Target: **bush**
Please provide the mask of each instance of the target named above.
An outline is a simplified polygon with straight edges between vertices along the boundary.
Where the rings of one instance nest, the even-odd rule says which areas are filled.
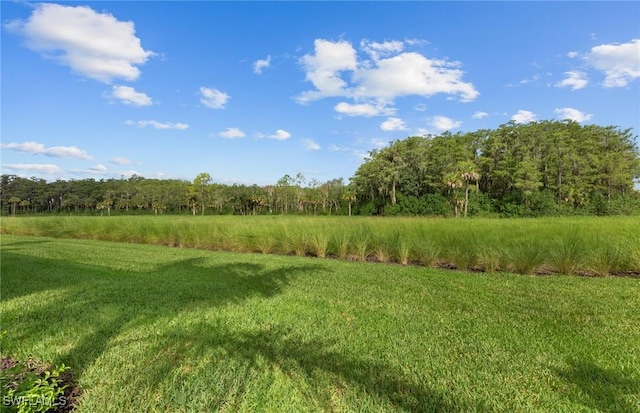
[[[47,412],[61,404],[66,404],[66,399],[64,395],[64,389],[69,386],[63,384],[59,376],[70,369],[63,364],[50,370],[45,369],[31,361],[25,365],[18,362],[8,368],[3,368],[0,374],[0,386],[2,390],[2,411],[23,413],[38,412]],[[3,364],[13,360],[3,360]]]

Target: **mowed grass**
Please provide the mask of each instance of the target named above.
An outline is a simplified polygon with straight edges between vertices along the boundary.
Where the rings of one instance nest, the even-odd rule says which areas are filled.
[[[258,252],[266,254],[331,257],[347,260],[388,262],[489,272],[504,271],[526,274],[547,273],[599,275],[640,275],[640,217],[587,217],[520,219],[462,219],[352,217],[266,216],[171,216],[33,217],[3,218],[0,228],[3,234],[48,236],[59,238],[76,238],[243,252]]]
[[[2,354],[23,360],[31,356],[51,364],[65,363],[73,369],[84,391],[78,412],[328,411],[585,411],[636,412],[640,410],[640,287],[638,279],[467,273],[413,266],[385,265],[303,257],[235,253],[81,240],[2,235],[1,264]]]

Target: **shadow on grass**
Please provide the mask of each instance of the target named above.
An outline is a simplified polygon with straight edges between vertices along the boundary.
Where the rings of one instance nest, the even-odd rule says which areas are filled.
[[[72,366],[79,376],[104,352],[112,339],[130,326],[150,325],[159,319],[170,319],[191,308],[216,307],[239,303],[253,297],[270,297],[279,294],[293,276],[321,271],[324,267],[317,265],[301,265],[268,270],[259,264],[243,262],[215,265],[203,265],[203,258],[186,259],[159,266],[148,272],[129,272],[60,260],[34,257],[4,250],[2,254],[2,297],[4,301],[46,291],[61,292],[55,298],[26,308],[17,308],[3,311],[3,328],[10,337],[30,344],[57,334],[62,330],[73,331],[70,339],[79,338],[68,352],[54,361]]]
[[[598,411],[609,412],[629,413],[638,412],[640,407],[640,380],[633,378],[631,374],[626,376],[617,371],[604,369],[591,362],[569,359],[567,368],[556,370],[556,374],[569,383],[579,387],[579,397],[574,397],[575,401],[583,405]],[[636,399],[635,403],[630,402],[628,396],[634,396]]]
[[[357,357],[351,352],[332,349],[338,347],[330,340],[311,338],[303,339],[290,329],[281,327],[275,327],[254,332],[235,332],[213,327],[205,323],[200,323],[187,334],[181,331],[167,331],[167,338],[171,338],[178,347],[177,353],[191,355],[202,354],[212,347],[223,349],[224,353],[236,360],[243,360],[249,370],[264,370],[265,362],[270,369],[280,371],[288,377],[294,377],[307,383],[306,390],[312,392],[311,397],[320,404],[321,410],[330,411],[335,410],[331,398],[331,388],[339,393],[346,390],[373,398],[374,407],[368,406],[359,406],[365,410],[369,408],[380,409],[380,404],[411,412],[451,412],[465,410],[449,394],[446,398],[438,392],[431,390],[426,383],[416,383],[414,377],[409,377],[397,368],[380,361],[364,360]],[[241,399],[244,388],[234,392],[230,387],[220,392],[224,394],[235,394]],[[234,400],[220,400],[217,409],[229,404],[233,408]],[[235,385],[238,381],[233,381],[228,387]]]
[[[275,319],[272,328],[262,328],[257,331],[235,331],[227,325],[211,325],[204,321],[189,319],[190,327],[184,326],[184,314],[190,310],[214,309],[233,304],[240,304],[251,298],[270,298],[282,293],[294,277],[326,271],[322,264],[306,264],[269,268],[254,262],[239,262],[216,264],[201,257],[180,260],[139,272],[115,270],[104,266],[82,264],[68,260],[34,257],[16,249],[2,248],[2,273],[3,301],[51,291],[59,294],[51,296],[45,294],[41,302],[27,307],[13,308],[3,311],[3,329],[7,330],[9,348],[32,348],[42,341],[50,340],[65,349],[53,362],[69,365],[79,378],[114,345],[114,341],[124,333],[142,328],[150,338],[152,351],[144,356],[151,362],[141,371],[155,388],[163,386],[168,378],[179,373],[180,364],[170,357],[160,356],[169,352],[195,361],[214,350],[222,351],[231,357],[238,370],[229,386],[235,386],[236,400],[249,396],[247,386],[258,371],[278,369],[309,384],[310,396],[327,409],[331,409],[332,401],[326,386],[345,387],[406,411],[457,411],[450,401],[395,367],[381,362],[360,359],[351,351],[335,350],[334,343],[329,340],[303,338],[292,329],[282,328]],[[219,409],[228,404],[229,393],[224,390],[225,383],[218,383],[213,402]],[[167,325],[157,332],[153,330],[154,323],[176,320],[177,327]]]

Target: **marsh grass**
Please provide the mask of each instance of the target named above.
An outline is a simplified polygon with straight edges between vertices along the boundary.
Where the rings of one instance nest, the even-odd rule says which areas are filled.
[[[508,258],[508,267],[513,271],[520,274],[535,274],[545,261],[545,257],[547,256],[547,251],[542,241],[538,240],[516,240],[518,241],[513,241],[509,247]]]
[[[312,234],[311,238],[312,252],[316,257],[321,258],[325,258],[327,254],[329,248],[330,236],[325,230]]]
[[[567,233],[563,234],[559,242],[552,244],[552,248],[550,252],[551,260],[551,264],[556,271],[562,274],[574,275],[584,267],[584,258],[586,254],[586,243],[578,234],[577,228],[573,227]]]
[[[640,273],[640,220],[635,217],[587,217],[501,220],[495,219],[459,219],[331,217],[269,216],[195,216],[106,216],[98,217],[3,217],[0,226],[2,234],[30,235],[101,240],[218,250],[272,254],[325,257],[363,261],[371,260],[404,264],[415,263],[422,265],[455,267],[461,270],[514,271],[521,273],[534,273],[541,268],[546,272],[577,274],[587,273],[606,274]]]
[[[370,247],[371,236],[369,231],[366,226],[360,226],[352,235],[352,239],[350,244],[354,250],[351,251],[356,260],[362,261],[366,261],[369,255]]]

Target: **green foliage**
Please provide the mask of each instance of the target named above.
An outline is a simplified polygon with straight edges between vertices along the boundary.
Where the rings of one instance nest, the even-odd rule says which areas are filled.
[[[2,389],[2,411],[22,413],[45,412],[55,407],[60,401],[60,396],[62,396],[67,385],[63,385],[59,376],[71,368],[62,364],[50,370],[39,371],[35,366],[31,368],[23,363],[19,363],[10,368],[0,372],[0,389]]]
[[[445,271],[431,268],[256,254],[244,254],[83,240],[3,235],[1,247],[2,292],[3,352],[25,360],[29,355],[72,367],[80,385],[86,389],[77,410],[87,412],[232,412],[371,411],[379,412],[564,411],[637,412],[639,387],[640,298],[637,279],[556,276],[532,277],[507,273],[485,274]],[[207,229],[218,227],[230,231],[303,224],[308,231],[345,227],[350,232],[369,224],[371,240],[380,233],[403,236],[398,240],[443,248],[442,235],[455,229],[464,234],[464,225],[473,229],[476,238],[502,252],[507,234],[553,239],[573,224],[582,235],[602,233],[608,242],[626,249],[633,233],[626,234],[623,228],[638,229],[633,219],[455,220],[338,218],[317,227],[316,220],[299,217],[111,217],[122,227],[127,219],[196,222]]]
[[[10,217],[2,220],[0,230],[2,234],[36,235],[63,238],[97,239],[130,243],[144,243],[176,247],[303,256],[336,257],[343,259],[374,260],[404,264],[412,262],[432,266],[454,266],[461,269],[471,268],[532,273],[536,271],[587,274],[637,272],[640,260],[640,221],[635,217],[568,217],[506,219],[478,218],[464,220],[412,217],[337,217],[270,216],[254,217],[225,216],[191,217],[120,216],[116,217]],[[591,262],[595,253],[601,256],[600,263]],[[601,250],[608,243],[613,247],[612,251]]]
[[[421,208],[416,200],[428,194],[438,194],[450,201],[445,214],[437,210],[434,214],[462,216],[473,215],[489,215],[496,212],[505,217],[597,214],[624,214],[639,210],[636,203],[615,203],[616,196],[626,199],[638,198],[634,187],[634,178],[640,174],[640,153],[630,130],[592,125],[583,126],[573,121],[542,121],[525,124],[508,123],[495,130],[484,130],[462,134],[443,133],[439,136],[413,137],[393,142],[387,147],[371,152],[369,157],[355,173],[352,182],[360,203],[376,202],[386,204],[384,215],[410,215],[418,213],[430,214]],[[478,190],[484,195],[483,202],[472,207],[473,195]]]

